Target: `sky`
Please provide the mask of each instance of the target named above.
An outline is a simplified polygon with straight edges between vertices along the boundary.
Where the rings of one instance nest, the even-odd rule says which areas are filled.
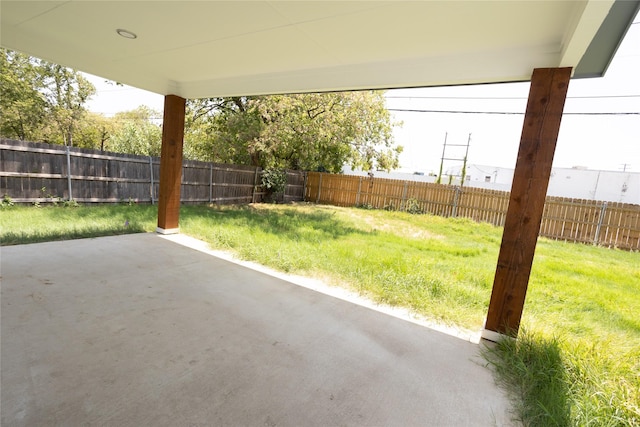
[[[405,149],[400,157],[400,172],[437,173],[443,154],[443,145],[446,135],[447,147],[444,158],[463,159],[467,147],[455,147],[469,143],[468,162],[472,164],[511,168],[515,165],[530,83],[503,84],[390,90],[386,92],[387,108],[391,110],[393,120],[403,125],[394,128],[394,141]],[[640,18],[636,17],[604,77],[600,78],[572,80],[570,83],[553,165],[555,167],[584,167],[601,170],[640,172]],[[97,93],[88,103],[89,110],[109,116],[145,105],[161,112],[163,108],[163,96],[134,88],[106,83],[103,78],[86,75],[96,87]],[[517,113],[513,114],[492,114],[413,112],[402,112],[393,110],[415,110]],[[460,167],[462,160],[444,160],[444,170]]]

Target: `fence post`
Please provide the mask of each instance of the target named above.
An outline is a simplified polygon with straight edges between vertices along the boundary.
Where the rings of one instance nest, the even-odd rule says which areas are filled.
[[[408,181],[405,181],[404,186],[402,198],[401,200],[400,211],[404,211],[407,194],[408,186]]]
[[[282,203],[286,203],[287,197],[287,192],[290,186],[289,181],[289,171],[285,169],[284,171],[285,175],[285,184],[282,197],[283,197]]]
[[[210,163],[210,167],[209,184],[209,203],[211,204],[213,200],[213,165],[214,164]]]
[[[459,198],[460,191],[460,187],[456,186],[455,187],[455,191],[453,203],[452,212],[452,217],[457,217],[458,200]]]
[[[600,233],[607,207],[608,201],[604,201],[602,206],[597,226],[596,230],[593,244],[596,245],[599,243],[599,239]]]
[[[257,187],[258,178],[259,172],[259,168],[257,165],[256,168],[254,178],[254,183],[252,195],[252,203],[255,203],[255,198]]]
[[[360,203],[361,190],[362,184],[362,177],[359,177],[359,183],[356,198],[355,206],[358,207]]]
[[[317,196],[316,203],[319,203],[321,193],[322,181],[322,177],[323,175],[324,174],[320,173],[319,178],[318,191]]]
[[[149,156],[150,177],[150,197],[151,203],[153,206],[154,202],[154,189],[153,164],[153,160],[152,156]]]
[[[303,171],[303,201],[307,201],[307,193],[308,177],[308,173],[307,171]]]
[[[68,199],[69,201],[73,200],[72,191],[71,173],[70,152],[70,147],[66,145],[66,154],[67,170],[68,192]]]

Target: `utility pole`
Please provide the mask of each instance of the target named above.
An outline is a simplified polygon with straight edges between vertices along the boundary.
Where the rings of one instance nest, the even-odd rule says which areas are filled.
[[[443,171],[443,166],[445,153],[447,144],[447,140],[448,132],[445,132],[445,136],[444,140],[443,149],[438,177],[436,181],[436,183],[441,184],[442,175]]]
[[[464,180],[466,176],[466,169],[468,154],[471,138],[471,132],[468,136],[468,140],[466,144],[447,144],[447,133],[446,133],[444,142],[439,174],[436,183],[442,183],[443,165],[445,160],[454,161],[463,161],[463,166],[461,172],[461,188],[464,184]],[[447,147],[465,147],[466,150],[463,158],[455,157],[445,157]],[[451,184],[451,180],[452,176],[450,176],[449,184]]]
[[[461,173],[461,180],[460,187],[464,186],[464,182],[466,177],[466,170],[468,155],[469,147],[471,139],[471,133],[469,133],[466,148],[465,155],[463,161],[463,167]]]
[[[630,169],[631,164],[625,163],[623,163],[622,166],[622,171],[625,172],[626,172],[628,167]]]

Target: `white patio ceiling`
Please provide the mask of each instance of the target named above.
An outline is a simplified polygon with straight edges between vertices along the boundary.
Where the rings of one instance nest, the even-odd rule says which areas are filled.
[[[1,46],[160,94],[173,94],[188,98],[258,94],[471,84],[530,80],[533,68],[572,66],[575,78],[602,75],[637,11],[640,1],[464,1],[353,1],[349,2],[275,1],[1,1]],[[116,34],[116,29],[125,29],[138,35],[133,41]]]

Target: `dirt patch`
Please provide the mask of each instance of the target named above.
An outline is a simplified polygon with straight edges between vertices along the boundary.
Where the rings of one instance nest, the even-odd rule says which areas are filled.
[[[429,231],[404,223],[386,222],[381,224],[375,217],[368,215],[359,215],[353,212],[348,215],[357,220],[364,221],[373,230],[391,233],[399,236],[418,240],[433,239],[439,240],[444,239],[444,236],[431,233]]]

